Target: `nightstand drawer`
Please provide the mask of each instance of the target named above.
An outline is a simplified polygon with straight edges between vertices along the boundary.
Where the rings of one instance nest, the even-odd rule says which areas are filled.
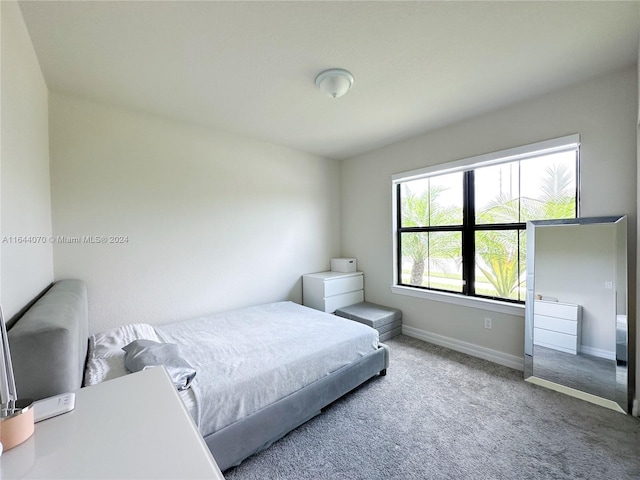
[[[354,276],[325,280],[324,285],[324,296],[329,297],[334,295],[338,295],[364,289],[363,288],[363,275],[356,275]]]
[[[333,313],[338,309],[346,306],[356,304],[364,301],[364,297],[363,290],[356,291],[343,294],[331,296],[324,299],[324,311],[328,313]]]
[[[535,327],[560,333],[572,335],[578,335],[578,322],[574,320],[568,320],[561,318],[552,317],[536,314],[534,317]]]
[[[579,350],[577,335],[569,335],[539,328],[534,328],[534,344],[553,349],[563,351],[567,353],[576,354]]]
[[[547,316],[551,317],[564,318],[564,319],[577,321],[579,314],[579,306],[577,305],[543,301],[535,301],[535,314]]]

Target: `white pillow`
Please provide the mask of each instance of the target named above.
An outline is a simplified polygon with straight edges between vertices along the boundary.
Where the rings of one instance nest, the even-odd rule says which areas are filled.
[[[88,351],[83,386],[94,385],[103,381],[123,376],[129,373],[125,366],[124,357],[125,353],[122,348],[134,341],[140,339],[145,339],[159,342],[163,341],[153,327],[147,324],[127,324],[107,331],[91,335],[89,339]]]

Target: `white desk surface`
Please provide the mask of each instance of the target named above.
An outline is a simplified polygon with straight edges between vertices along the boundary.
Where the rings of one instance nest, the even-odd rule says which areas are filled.
[[[76,391],[75,410],[36,424],[34,435],[24,443],[2,454],[0,458],[0,475],[1,479],[93,479],[136,478],[171,479],[224,479],[216,463],[164,369],[153,368]]]

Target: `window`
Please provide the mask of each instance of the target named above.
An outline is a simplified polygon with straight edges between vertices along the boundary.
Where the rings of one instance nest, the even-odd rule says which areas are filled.
[[[575,218],[578,213],[579,135],[571,136],[467,159],[447,165],[394,175],[395,229],[394,285],[518,303],[524,302],[526,287],[526,222],[530,220]]]

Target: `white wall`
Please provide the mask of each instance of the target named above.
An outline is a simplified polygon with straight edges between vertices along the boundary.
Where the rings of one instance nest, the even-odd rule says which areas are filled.
[[[47,243],[13,243],[25,237],[35,236],[38,242],[51,236],[51,212],[48,133],[48,91],[29,36],[17,3],[13,1],[1,1],[1,83],[2,87],[1,110],[1,138],[0,229],[1,235],[0,286],[0,298],[7,320],[13,316],[53,281],[52,245]]]
[[[504,354],[514,359],[521,359],[523,354],[524,321],[522,317],[480,310],[473,308],[392,294],[390,288],[392,281],[392,237],[391,174],[398,173],[575,133],[581,134],[582,188],[582,216],[629,214],[630,263],[633,267],[632,278],[635,278],[636,215],[637,203],[636,180],[636,117],[638,113],[636,67],[623,70],[536,98],[344,161],[342,165],[342,255],[357,257],[359,269],[365,271],[365,298],[370,301],[400,308],[404,315],[404,325]],[[483,329],[484,316],[493,318],[493,330]],[[635,284],[630,286],[630,291],[635,291]]]
[[[53,225],[55,236],[127,236],[126,244],[66,244],[59,241],[54,245],[55,278],[78,277],[88,282],[90,302],[90,330],[96,332],[124,323],[141,322],[159,324],[238,307],[287,299],[301,302],[301,274],[328,269],[330,257],[339,255],[339,167],[337,162],[246,138],[196,127],[56,93],[50,93],[50,119]]]

